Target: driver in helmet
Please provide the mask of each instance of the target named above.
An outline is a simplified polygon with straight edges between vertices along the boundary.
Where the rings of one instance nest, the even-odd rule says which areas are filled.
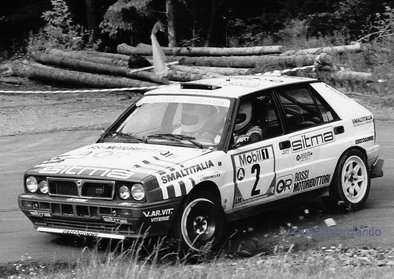
[[[213,126],[214,122],[214,116],[215,108],[211,106],[207,105],[202,105],[190,104],[184,103],[186,104],[182,104],[181,119],[181,126],[174,130],[173,134],[179,134],[193,137],[198,140],[214,143],[216,144],[220,142],[220,136],[217,136],[218,132],[214,130]]]
[[[241,103],[236,119],[235,123],[234,134],[234,145],[242,145],[247,143],[251,143],[259,141],[263,139],[263,133],[262,129],[258,126],[253,124],[251,120],[252,120],[252,104],[249,100]]]

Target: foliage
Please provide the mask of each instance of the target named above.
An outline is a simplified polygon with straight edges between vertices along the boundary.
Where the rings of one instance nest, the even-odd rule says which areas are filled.
[[[150,5],[153,0],[118,0],[117,2],[110,6],[104,15],[103,21],[100,24],[101,31],[106,34],[112,39],[123,37],[128,37],[130,38],[132,34],[138,33],[144,31],[149,34],[150,28],[147,29],[145,23],[147,18],[152,18],[153,16]]]
[[[69,10],[65,0],[51,0],[52,5],[52,9],[43,13],[42,17],[46,23],[44,27],[36,34],[30,34],[27,48],[29,53],[44,50],[50,48],[55,48],[67,50],[80,50],[88,46],[86,42],[89,36],[89,33],[83,30],[81,26],[73,24]]]

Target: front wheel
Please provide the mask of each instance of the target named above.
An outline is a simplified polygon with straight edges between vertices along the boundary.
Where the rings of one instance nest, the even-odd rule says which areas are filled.
[[[353,149],[346,152],[342,155],[338,163],[330,189],[330,197],[336,202],[343,202],[346,207],[352,210],[357,210],[366,202],[370,188],[370,175],[367,167],[367,163],[364,155],[361,151]]]
[[[217,248],[223,237],[226,223],[224,213],[219,201],[215,196],[207,192],[200,191],[193,194],[185,204],[182,212],[179,216],[174,228],[177,232],[176,234],[178,239],[181,243],[181,247],[183,251],[198,252],[202,252],[211,251]]]

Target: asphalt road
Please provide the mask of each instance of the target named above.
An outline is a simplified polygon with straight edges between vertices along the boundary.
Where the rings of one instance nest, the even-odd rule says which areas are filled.
[[[40,105],[42,100],[38,98],[31,105],[31,99],[25,98],[30,104],[21,104],[21,97],[11,96],[0,96],[0,123],[3,128],[0,133],[0,264],[21,260],[34,259],[47,261],[60,260],[66,260],[81,256],[83,246],[52,235],[36,232],[26,217],[19,211],[17,203],[17,195],[22,192],[23,172],[34,164],[64,152],[93,142],[98,138],[100,131],[99,127],[105,127],[114,120],[121,111],[131,103],[130,96],[116,95],[112,97],[108,96],[90,99],[85,96],[81,96],[78,102],[68,97],[61,96],[50,99],[44,107]],[[315,237],[314,245],[328,245],[341,243],[345,245],[390,246],[394,245],[394,175],[392,171],[394,167],[394,122],[388,121],[377,121],[378,142],[383,146],[381,156],[385,161],[384,169],[385,173],[384,177],[373,180],[369,199],[364,209],[357,212],[345,214],[329,211],[324,211],[324,204],[318,205],[321,209],[301,220],[294,214],[289,217],[271,215],[271,219],[276,219],[275,226],[285,224],[290,220],[300,228],[310,228],[314,226],[324,227],[324,220],[331,217],[337,222],[335,227],[339,230],[351,230],[355,228],[362,228],[372,230],[371,235],[360,237],[356,235],[351,236],[335,235],[326,236],[322,235]],[[263,226],[257,226],[252,233],[238,236],[238,240],[247,239],[264,235],[270,229]],[[29,115],[33,111],[40,111],[40,118],[35,114]],[[11,122],[18,123],[24,123],[15,128]],[[253,222],[246,225],[253,228]],[[95,106],[93,111],[87,108]],[[4,130],[4,125],[10,128]],[[101,107],[96,105],[100,103]]]

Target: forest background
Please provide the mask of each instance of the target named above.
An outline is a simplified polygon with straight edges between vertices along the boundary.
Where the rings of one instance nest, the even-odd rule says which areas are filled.
[[[282,44],[290,48],[297,48],[347,44],[361,39],[364,42],[375,42],[391,35],[394,23],[394,1],[382,0],[238,0],[11,0],[1,0],[0,5],[0,56],[9,57],[17,53],[24,53],[33,37],[40,33],[49,21],[61,28],[63,33],[71,32],[71,40],[78,41],[69,47],[80,48],[94,45],[96,49],[114,52],[119,42],[134,45],[141,43],[150,43],[150,35],[155,22],[161,22],[161,32],[157,33],[161,46],[211,46],[222,47]],[[53,9],[56,5],[58,14]],[[52,13],[44,13],[52,9]],[[62,6],[63,2],[68,6]]]

